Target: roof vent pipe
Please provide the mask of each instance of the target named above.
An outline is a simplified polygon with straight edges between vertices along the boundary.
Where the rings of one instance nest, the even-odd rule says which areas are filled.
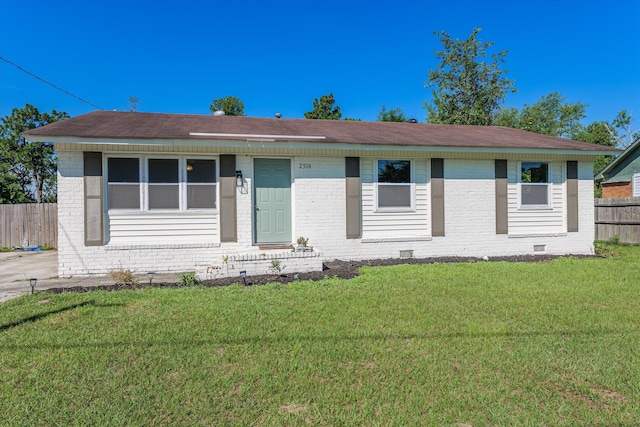
[[[225,116],[225,112],[222,110],[216,110],[213,114],[213,116]]]
[[[408,119],[407,122],[410,123],[418,123],[418,121],[414,118],[410,118],[412,119]]]
[[[279,119],[282,116],[281,113],[277,112],[276,114],[275,112],[275,117]]]

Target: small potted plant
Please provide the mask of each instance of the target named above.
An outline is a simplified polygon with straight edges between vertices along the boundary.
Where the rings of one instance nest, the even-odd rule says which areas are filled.
[[[309,239],[305,237],[300,236],[302,237],[298,237],[297,242],[297,246],[296,250],[299,252],[304,252],[306,248]]]

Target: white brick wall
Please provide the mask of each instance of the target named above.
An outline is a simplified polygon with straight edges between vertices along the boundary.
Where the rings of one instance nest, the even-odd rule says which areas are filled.
[[[345,219],[346,215],[344,168],[344,157],[292,156],[292,230],[294,243],[298,236],[308,237],[312,246],[321,253],[323,259],[357,260],[378,258],[399,257],[400,250],[413,250],[415,257],[450,256],[499,256],[519,254],[533,254],[533,245],[545,245],[547,254],[591,254],[594,236],[593,225],[593,194],[592,165],[588,162],[579,162],[579,233],[538,233],[534,235],[517,237],[495,234],[494,160],[445,159],[445,237],[431,237],[430,226],[427,233],[417,233],[412,237],[403,236],[393,239],[346,239]],[[258,251],[253,245],[252,157],[243,154],[236,157],[236,170],[242,170],[246,185],[237,193],[237,219],[238,241],[233,243],[147,242],[89,247],[84,246],[82,151],[58,151],[59,273],[60,277],[99,274],[105,274],[112,270],[129,269],[140,274],[148,271],[163,272],[191,271],[223,273],[224,257]],[[243,266],[245,270],[264,269],[263,265]],[[301,261],[297,259],[289,262],[288,271]],[[223,274],[237,275],[238,267],[228,272]],[[428,205],[426,223],[430,222],[430,209]]]

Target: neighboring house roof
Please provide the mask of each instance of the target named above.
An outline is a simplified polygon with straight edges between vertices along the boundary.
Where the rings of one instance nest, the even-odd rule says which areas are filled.
[[[635,173],[640,173],[640,138],[638,138],[629,146],[604,169],[602,171],[595,179],[598,180],[604,179],[604,182],[622,182],[631,181]]]
[[[441,147],[495,149],[551,150],[555,152],[565,151],[580,154],[612,154],[618,149],[544,135],[505,127],[402,123],[263,118],[227,116],[171,114],[107,111],[96,111],[23,132],[28,140],[62,142],[86,142],[141,139],[146,140],[170,140],[188,142],[192,140],[209,141],[281,141],[323,144],[347,144],[392,146]]]

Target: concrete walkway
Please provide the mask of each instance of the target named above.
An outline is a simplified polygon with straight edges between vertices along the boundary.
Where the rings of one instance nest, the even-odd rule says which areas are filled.
[[[31,292],[30,279],[37,278],[36,291],[54,288],[84,286],[84,287],[115,284],[112,278],[105,276],[59,278],[57,271],[57,251],[28,251],[0,252],[0,303],[23,294]],[[177,274],[156,274],[153,282],[177,282]],[[148,281],[146,274],[137,277],[141,282]]]

